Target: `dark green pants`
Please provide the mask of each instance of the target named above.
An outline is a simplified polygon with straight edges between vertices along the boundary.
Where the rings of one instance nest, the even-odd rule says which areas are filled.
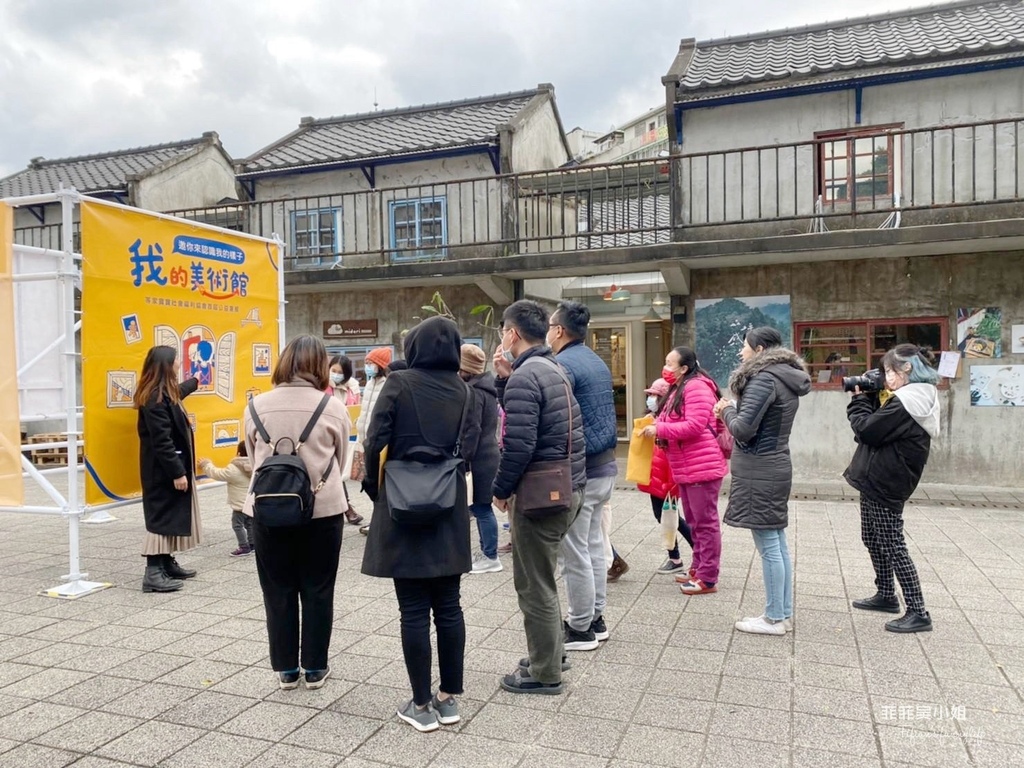
[[[579,513],[583,498],[583,491],[573,492],[571,508],[567,511],[544,519],[534,520],[515,513],[514,500],[510,505],[514,584],[517,592],[519,606],[523,615],[529,655],[531,677],[543,683],[557,683],[561,681],[561,662],[564,651],[564,633],[556,584],[557,562],[561,542]]]

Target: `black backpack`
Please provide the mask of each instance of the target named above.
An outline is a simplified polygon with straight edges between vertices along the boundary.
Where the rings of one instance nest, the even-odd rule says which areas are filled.
[[[267,527],[292,527],[306,524],[312,519],[315,496],[323,487],[334,466],[334,455],[316,486],[312,488],[305,462],[298,455],[299,450],[308,438],[313,428],[332,396],[325,394],[297,441],[289,437],[282,437],[274,443],[256,412],[253,399],[249,403],[249,410],[259,436],[269,445],[273,446],[273,453],[255,470],[251,490],[254,497],[254,520]],[[291,453],[279,453],[278,446],[284,440],[291,442],[293,446]]]

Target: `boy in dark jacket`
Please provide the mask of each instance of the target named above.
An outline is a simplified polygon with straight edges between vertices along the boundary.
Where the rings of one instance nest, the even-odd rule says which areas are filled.
[[[844,475],[851,486],[860,491],[862,539],[868,550],[876,576],[877,593],[869,598],[853,601],[853,608],[899,614],[901,608],[895,592],[894,575],[899,582],[907,607],[904,617],[886,623],[885,630],[901,633],[931,631],[932,623],[925,606],[917,572],[907,549],[903,531],[903,506],[916,488],[929,455],[931,439],[939,435],[939,410],[936,386],[938,376],[932,365],[930,353],[911,344],[902,344],[887,352],[882,361],[887,389],[892,393],[883,406],[878,393],[863,393],[857,388],[848,407],[848,416],[858,445],[851,463]]]
[[[564,651],[562,625],[556,582],[556,567],[560,545],[580,510],[586,480],[584,436],[580,408],[549,348],[543,344],[548,325],[548,314],[538,302],[522,300],[511,305],[504,311],[501,341],[493,359],[498,395],[506,414],[506,426],[502,452],[493,491],[495,507],[507,510],[524,474],[533,462],[563,460],[571,448],[572,499],[568,510],[533,520],[511,508],[514,580],[530,654],[522,660],[518,669],[500,680],[501,688],[514,693],[561,694]]]

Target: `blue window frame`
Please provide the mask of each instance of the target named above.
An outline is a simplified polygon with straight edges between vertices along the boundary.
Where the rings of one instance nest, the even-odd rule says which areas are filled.
[[[291,211],[291,248],[292,264],[296,267],[320,266],[324,256],[338,256],[335,262],[339,261],[342,244],[342,212],[340,207],[300,209]]]
[[[446,196],[434,196],[415,199],[396,200],[389,203],[390,223],[390,233],[393,261],[405,261],[444,258],[446,254],[447,236]]]

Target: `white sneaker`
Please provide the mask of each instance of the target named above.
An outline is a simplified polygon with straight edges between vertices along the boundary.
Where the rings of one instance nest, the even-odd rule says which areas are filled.
[[[786,629],[783,621],[772,623],[763,616],[752,618],[747,618],[735,623],[736,630],[747,633],[782,636],[786,635]]]
[[[794,624],[792,618],[787,618],[782,621],[786,633],[793,631]],[[767,617],[763,614],[758,617],[750,617],[742,619],[742,622],[752,622],[764,619]]]
[[[471,573],[495,573],[503,570],[503,565],[498,558],[491,559],[481,555],[473,562]]]

